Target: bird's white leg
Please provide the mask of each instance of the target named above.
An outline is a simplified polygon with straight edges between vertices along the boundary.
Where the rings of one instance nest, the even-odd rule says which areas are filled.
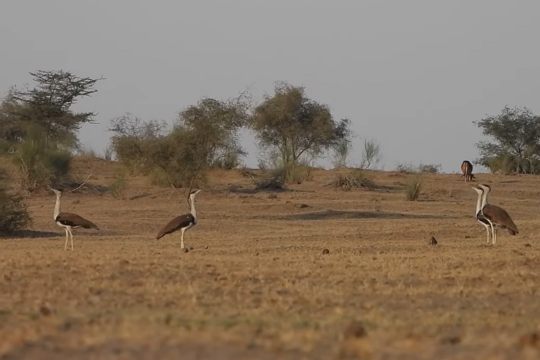
[[[66,237],[65,242],[64,250],[67,250],[69,236],[68,238],[68,230],[66,226],[65,229],[64,227]]]
[[[491,244],[494,244],[495,238],[496,234],[495,236],[495,229],[492,223],[490,221],[491,233]]]
[[[493,228],[493,233],[492,244],[494,245],[496,244],[497,232],[496,228]]]
[[[491,238],[493,242],[494,230],[494,226],[492,222],[491,221],[487,221],[489,222],[489,226],[491,231]],[[488,239],[488,246],[490,242],[489,241]]]
[[[484,224],[484,225],[486,229],[487,239],[487,243],[489,246],[490,242],[490,227],[488,225]]]
[[[185,229],[181,229],[181,249],[184,249],[184,235]]]
[[[73,236],[71,227],[68,228],[71,240],[71,250],[73,251],[74,248],[73,243]]]

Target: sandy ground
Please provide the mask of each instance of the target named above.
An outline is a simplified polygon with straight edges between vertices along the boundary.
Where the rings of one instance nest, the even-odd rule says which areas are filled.
[[[0,239],[0,359],[324,359],[347,358],[378,359],[540,359],[540,245],[538,241],[540,177],[477,175],[477,180],[492,185],[491,202],[509,210],[521,233],[513,237],[500,230],[496,246],[485,245],[485,230],[473,218],[476,194],[459,175],[426,175],[420,201],[405,201],[403,190],[409,174],[370,171],[369,177],[382,188],[372,191],[362,189],[344,192],[327,185],[335,178],[336,172],[317,170],[311,180],[282,192],[255,192],[249,178],[236,171],[211,173],[209,183],[197,197],[199,224],[186,233],[186,244],[193,249],[187,253],[181,252],[177,234],[155,241],[156,231],[171,218],[188,210],[181,193],[148,185],[144,178],[131,178],[122,200],[106,192],[67,193],[62,200],[63,210],[77,213],[99,224],[101,231],[76,230],[74,251],[63,251],[64,234],[52,221],[54,196],[46,193],[32,195],[27,202],[34,220],[31,229],[14,237]],[[117,166],[83,162],[76,168],[81,174],[101,168],[90,183],[106,186],[114,182]],[[439,245],[429,244],[433,235]]]

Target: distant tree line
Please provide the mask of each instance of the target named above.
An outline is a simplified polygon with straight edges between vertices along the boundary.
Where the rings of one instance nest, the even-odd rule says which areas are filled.
[[[271,164],[282,182],[302,182],[300,172],[310,160],[332,153],[335,167],[345,167],[351,148],[350,120],[346,119],[336,120],[327,106],[307,97],[304,88],[279,82],[272,93],[255,105],[245,93],[234,99],[222,100],[204,98],[180,112],[172,129],[161,122],[143,120],[128,113],[111,121],[111,148],[117,159],[133,172],[147,174],[160,183],[177,187],[191,187],[204,181],[207,170],[214,167],[229,169],[239,166],[244,152],[239,143],[239,131],[245,128],[254,132],[262,149],[272,156]],[[81,77],[65,71],[40,71],[31,73],[35,87],[21,89],[13,87],[0,104],[0,153],[11,157],[20,170],[23,178],[23,188],[32,191],[58,181],[67,176],[73,154],[79,149],[78,132],[82,125],[94,122],[95,112],[75,112],[72,107],[80,99],[95,94],[99,78]],[[528,109],[505,107],[499,115],[487,117],[475,123],[490,140],[477,143],[481,155],[477,162],[487,167],[493,172],[538,174],[540,170],[540,118]],[[3,211],[15,214],[18,220],[10,223],[22,224],[29,220],[21,213],[25,207],[16,207],[21,198],[11,193],[8,188],[0,186],[0,198],[6,206]],[[380,146],[373,140],[364,140],[360,168],[370,168],[380,161]]]
[[[299,181],[295,175],[301,163],[321,155],[332,149],[340,156],[340,163],[344,166],[350,147],[350,122],[346,118],[336,122],[327,106],[307,98],[304,88],[281,83],[275,86],[274,94],[266,96],[260,103],[252,106],[250,98],[244,94],[234,99],[224,100],[205,98],[181,111],[171,130],[162,122],[142,120],[128,113],[112,120],[110,129],[113,133],[111,147],[118,160],[127,166],[130,170],[151,175],[159,182],[176,187],[185,187],[204,181],[206,170],[213,167],[230,169],[238,166],[244,153],[239,143],[239,132],[243,127],[254,130],[261,147],[277,155],[273,165],[280,168],[282,181]],[[96,115],[92,112],[75,112],[72,107],[79,99],[96,94],[95,84],[101,79],[86,77],[81,77],[65,71],[39,71],[31,73],[35,86],[22,89],[12,87],[0,105],[0,153],[10,155],[23,175],[23,188],[30,192],[62,180],[68,173],[73,153],[79,150],[78,131],[83,124],[92,122]]]
[[[316,157],[328,150],[350,141],[350,122],[346,119],[335,121],[327,106],[318,103],[306,97],[304,88],[281,83],[276,86],[273,96],[266,96],[263,101],[251,110],[250,99],[243,95],[237,98],[224,101],[206,98],[180,112],[178,119],[172,130],[166,131],[164,125],[154,121],[143,121],[129,114],[113,120],[111,129],[114,133],[112,140],[113,149],[119,160],[133,170],[151,174],[167,183],[176,187],[187,187],[204,180],[205,170],[214,167],[230,169],[238,166],[243,152],[238,140],[238,134],[241,128],[249,128],[254,131],[262,147],[277,155],[274,166],[281,168],[280,176],[284,182],[298,181],[297,170],[304,157]]]
[[[112,148],[118,159],[133,171],[150,173],[162,182],[178,187],[189,185],[204,179],[205,170],[212,167],[233,168],[238,166],[244,153],[238,139],[240,129],[248,128],[254,131],[261,147],[274,155],[273,166],[281,168],[284,181],[296,181],[295,171],[307,159],[313,159],[332,150],[335,167],[344,167],[351,148],[351,133],[349,119],[335,120],[328,107],[307,97],[304,88],[284,83],[278,83],[272,95],[266,95],[261,102],[252,106],[250,99],[244,95],[226,101],[205,98],[181,111],[172,129],[167,129],[164,123],[142,120],[128,113],[112,120]],[[80,99],[96,93],[95,85],[100,79],[79,76],[61,71],[38,71],[30,73],[36,86],[24,89],[12,88],[0,105],[0,152],[11,154],[23,174],[25,188],[31,191],[57,180],[67,174],[73,152],[80,148],[77,133],[83,124],[92,122],[95,116],[93,112],[77,113],[71,107]],[[475,122],[490,139],[477,144],[481,157],[476,161],[494,172],[537,174],[540,170],[540,118],[528,109],[505,107],[499,115],[487,117]],[[380,160],[380,146],[373,140],[365,140],[360,168],[370,168]]]

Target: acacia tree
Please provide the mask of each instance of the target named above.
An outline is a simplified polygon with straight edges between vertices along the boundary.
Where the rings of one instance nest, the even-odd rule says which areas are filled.
[[[16,156],[16,160],[25,175],[26,187],[30,190],[45,184],[53,178],[64,175],[69,168],[70,152],[78,147],[77,132],[82,124],[91,122],[95,114],[91,112],[76,113],[70,108],[82,97],[89,96],[97,91],[93,87],[98,80],[86,77],[81,78],[68,72],[60,71],[38,71],[31,74],[36,84],[35,88],[20,90],[12,88],[0,108],[0,141],[4,150],[8,148]]]
[[[30,222],[30,217],[27,211],[26,205],[21,196],[12,192],[7,186],[8,180],[5,170],[0,168],[0,234],[9,233],[20,229]]]
[[[274,96],[266,96],[263,102],[256,107],[250,121],[250,126],[254,130],[261,145],[265,147],[275,148],[279,152],[284,170],[285,179],[289,182],[302,156],[308,154],[313,157],[320,155],[323,151],[339,144],[350,136],[349,126],[350,122],[346,119],[336,122],[329,111],[328,107],[306,97],[304,87],[297,87],[286,84],[278,84],[275,88]]]
[[[15,116],[19,105],[13,97],[11,90],[0,105],[0,151],[4,152],[7,150],[13,150],[15,145],[23,141],[26,132],[24,124]]]
[[[475,123],[478,127],[482,128],[483,134],[492,138],[493,142],[481,141],[477,145],[480,151],[481,157],[478,162],[487,167],[493,172],[497,171],[523,173],[538,173],[540,170],[540,117],[532,113],[529,109],[516,107],[512,108],[506,106],[499,115],[493,116],[489,116]]]
[[[39,71],[30,73],[37,85],[33,88],[22,90],[12,89],[7,97],[4,108],[12,122],[18,125],[18,134],[9,140],[22,142],[28,127],[40,128],[47,140],[61,144],[72,149],[77,146],[77,139],[76,132],[80,129],[81,125],[92,121],[96,113],[90,112],[75,113],[71,109],[72,105],[76,103],[80,98],[92,95],[97,91],[94,87],[96,82],[100,80],[87,77],[79,77],[69,72],[59,71]]]

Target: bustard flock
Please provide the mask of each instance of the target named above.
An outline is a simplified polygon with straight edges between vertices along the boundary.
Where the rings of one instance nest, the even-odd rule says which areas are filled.
[[[491,186],[484,184],[480,184],[472,187],[478,196],[476,201],[475,218],[486,230],[488,244],[495,245],[497,237],[497,228],[505,229],[512,235],[518,234],[518,229],[508,213],[503,208],[488,203],[488,196],[491,190]],[[59,190],[50,188],[56,194],[56,201],[54,209],[53,218],[56,224],[64,229],[66,234],[64,249],[67,250],[69,240],[71,240],[71,250],[73,250],[73,235],[72,230],[79,227],[99,230],[98,226],[92,222],[76,214],[64,212],[60,212],[60,200],[63,193]],[[202,190],[191,191],[188,197],[190,212],[176,217],[171,220],[159,230],[155,239],[159,239],[164,236],[175,232],[180,231],[180,248],[184,250],[184,233],[197,224],[197,215],[195,205],[195,197]],[[472,164],[466,160],[462,162],[461,169],[466,182],[473,180],[472,169]]]
[[[56,194],[56,201],[53,214],[53,219],[58,226],[62,227],[65,231],[66,236],[64,249],[67,250],[69,241],[71,239],[71,251],[74,247],[73,242],[73,236],[72,229],[81,227],[83,228],[100,230],[97,225],[79,215],[60,211],[62,191],[52,188],[50,189]],[[197,224],[197,217],[195,205],[195,197],[202,190],[198,189],[190,193],[188,199],[190,207],[190,212],[176,217],[169,221],[157,234],[156,239],[159,239],[168,234],[170,234],[180,230],[181,234],[181,248],[184,249],[184,233]]]

